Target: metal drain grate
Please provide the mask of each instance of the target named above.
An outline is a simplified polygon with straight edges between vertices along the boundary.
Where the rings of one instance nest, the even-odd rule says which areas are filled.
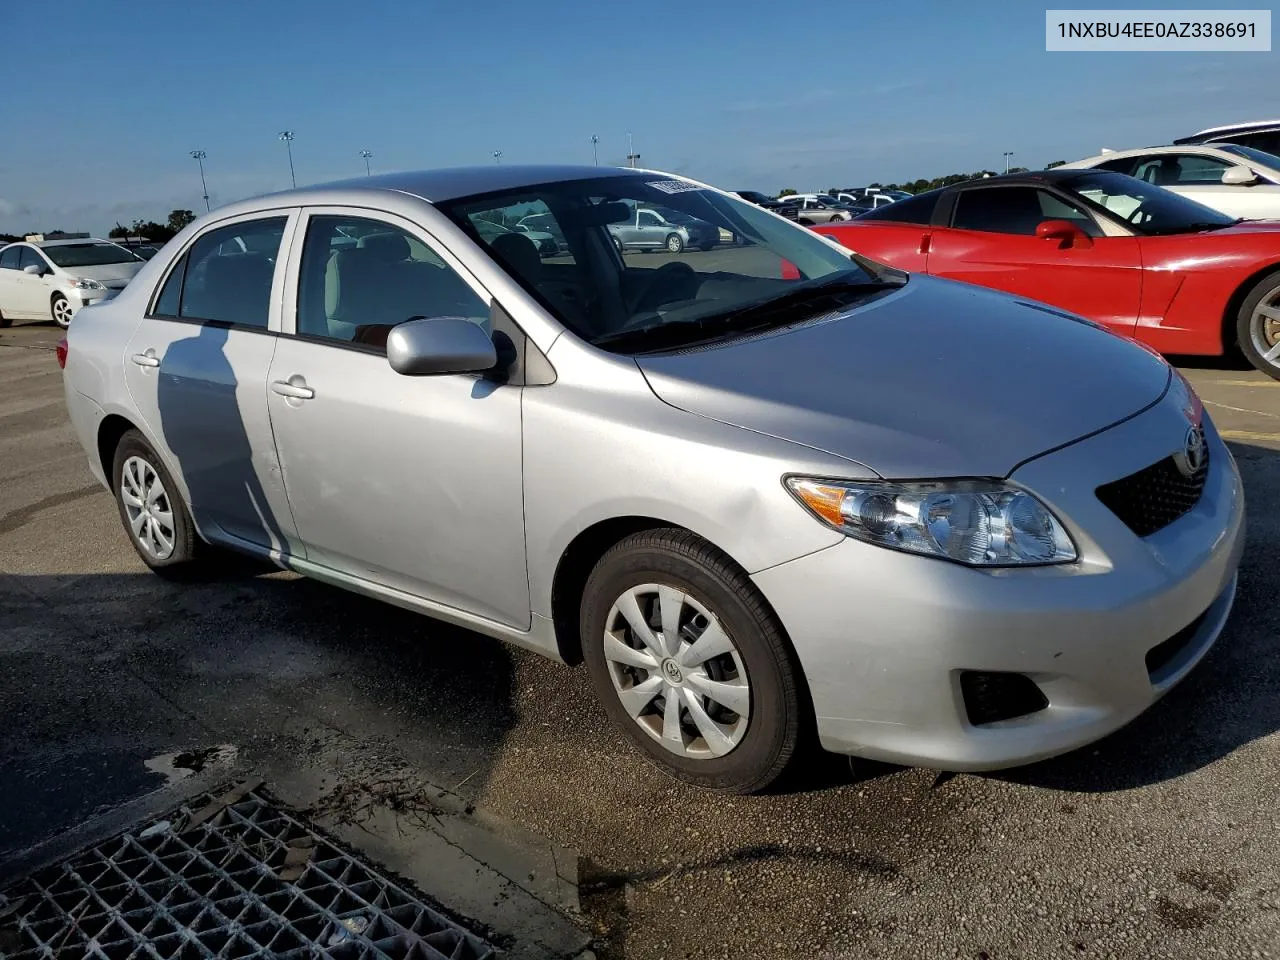
[[[383,960],[484,960],[495,957],[494,948],[346,853],[256,792],[248,792],[209,817],[219,799],[207,795],[144,830],[120,837],[34,875],[5,892],[9,908],[0,910],[0,956],[13,960],[56,957],[60,960],[147,958],[332,957],[341,960],[372,958]]]

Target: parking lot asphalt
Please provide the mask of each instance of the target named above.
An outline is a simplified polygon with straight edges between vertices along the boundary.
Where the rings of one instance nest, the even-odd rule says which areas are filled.
[[[283,573],[231,570],[217,582],[177,585],[148,574],[124,538],[111,496],[94,483],[65,417],[53,326],[33,324],[0,331],[0,861],[157,786],[154,757],[226,743],[262,777],[306,765],[327,790],[375,770],[410,769],[463,795],[484,811],[579,852],[581,903],[607,957],[967,957],[1280,957],[1280,604],[1280,383],[1220,363],[1183,365],[1241,464],[1249,507],[1249,534],[1235,613],[1221,641],[1189,679],[1121,733],[1072,755],[1001,774],[951,776],[841,761],[819,762],[786,792],[746,799],[710,795],[670,782],[641,760],[609,726],[583,673],[458,629]]]

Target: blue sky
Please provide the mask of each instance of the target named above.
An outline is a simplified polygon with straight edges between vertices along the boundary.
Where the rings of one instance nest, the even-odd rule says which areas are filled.
[[[623,163],[630,129],[644,165],[682,172],[730,189],[801,190],[1000,167],[1004,149],[1026,166],[1163,141],[1210,125],[1280,115],[1280,54],[1045,53],[1044,6],[1026,2],[855,4],[806,0],[619,3],[581,0],[438,2],[434,0],[189,0],[183,2],[64,0],[57,4],[6,2],[0,41],[8,94],[0,99],[0,231],[67,229],[105,232],[116,220],[163,219],[174,206],[202,210],[198,170],[188,151],[203,148],[213,204],[289,186],[282,128],[295,130],[294,157],[300,185],[363,173],[362,147],[374,151],[374,172],[488,162],[499,148],[505,162],[591,162],[591,134],[600,136],[600,163]]]

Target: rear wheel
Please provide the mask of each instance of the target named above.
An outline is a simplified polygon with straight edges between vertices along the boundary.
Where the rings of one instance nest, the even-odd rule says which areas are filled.
[[[143,435],[135,429],[126,432],[118,443],[113,461],[112,483],[122,524],[140,558],[156,573],[168,577],[184,576],[194,572],[208,551],[196,533],[190,514],[172,477]]]
[[[666,238],[665,246],[668,251],[674,254],[680,254],[684,249],[684,242],[681,236],[673,233]]]
[[[71,322],[72,316],[72,308],[68,299],[62,293],[55,293],[51,299],[51,312],[54,320],[61,328],[67,328]]]
[[[1275,271],[1262,278],[1250,291],[1242,303],[1237,316],[1237,338],[1241,351],[1254,367],[1276,379],[1280,379],[1280,271]]]
[[[596,692],[612,719],[643,755],[661,769],[682,781],[718,791],[748,793],[763,790],[782,774],[798,748],[803,730],[799,674],[780,624],[752,583],[725,555],[688,531],[668,529],[638,533],[616,544],[598,563],[585,588],[581,610],[583,652]]]

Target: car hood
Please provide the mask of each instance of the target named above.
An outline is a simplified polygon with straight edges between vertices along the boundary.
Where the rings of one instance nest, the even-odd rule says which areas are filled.
[[[722,344],[635,358],[657,396],[677,409],[809,446],[861,463],[885,478],[1002,477],[1028,459],[1115,424],[1154,404],[1167,389],[1171,371],[1164,361],[1136,344],[1053,308],[964,284],[914,274],[904,289],[826,319]]]
[[[1253,234],[1264,234],[1275,236],[1280,233],[1280,220],[1268,219],[1246,220],[1236,224],[1216,230],[1210,231],[1210,235],[1221,236],[1239,236]],[[1201,236],[1205,234],[1193,234]]]
[[[61,268],[67,275],[96,280],[105,284],[114,281],[129,281],[145,265],[145,261]]]

